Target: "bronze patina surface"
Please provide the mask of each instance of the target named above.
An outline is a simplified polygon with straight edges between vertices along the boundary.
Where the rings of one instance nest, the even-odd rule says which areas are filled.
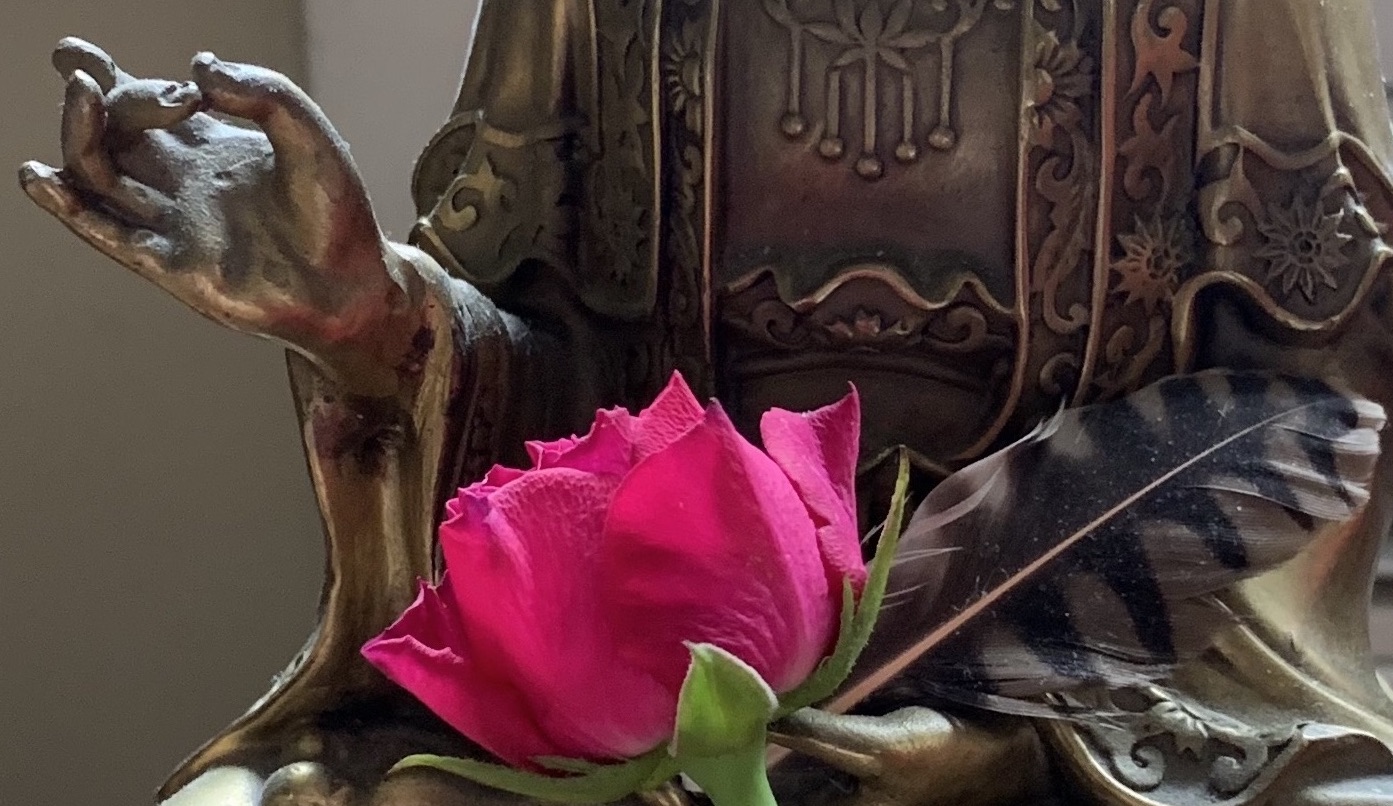
[[[903,442],[913,451],[921,491],[1058,407],[1111,399],[1175,371],[1253,366],[1337,378],[1384,405],[1393,404],[1393,312],[1385,236],[1393,215],[1393,141],[1365,0],[484,0],[458,104],[421,158],[413,181],[420,217],[409,246],[386,240],[345,146],[315,105],[279,74],[199,56],[191,85],[133,79],[91,44],[65,40],[54,60],[67,82],[61,170],[31,163],[20,172],[26,193],[94,247],[218,323],[284,344],[325,531],[328,566],[320,627],[264,700],[180,767],[161,793],[184,806],[450,806],[521,801],[428,773],[382,777],[406,753],[471,751],[359,658],[357,649],[411,601],[416,577],[438,572],[431,538],[442,498],[498,462],[520,462],[523,441],[581,431],[597,406],[642,405],[675,368],[724,402],[746,429],[765,408],[827,404],[855,381],[866,405],[862,497],[867,513],[883,511],[886,451]],[[784,803],[877,806],[1060,803],[1282,806],[1393,803],[1393,705],[1370,664],[1365,614],[1378,546],[1393,514],[1387,463],[1367,511],[1289,564],[1227,594],[1240,622],[1176,677],[1174,691],[1116,691],[1123,718],[1105,724],[1037,723],[910,702],[884,716],[802,713],[780,726],[780,741],[796,751],[775,773]],[[674,786],[643,801],[674,806],[698,799]],[[209,111],[253,120],[260,131],[227,126]],[[259,795],[231,767],[269,779]]]

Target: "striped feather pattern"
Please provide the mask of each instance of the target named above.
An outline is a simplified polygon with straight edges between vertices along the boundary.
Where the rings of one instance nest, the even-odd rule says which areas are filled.
[[[1202,649],[1230,616],[1211,594],[1292,558],[1328,524],[1349,520],[1365,504],[1385,419],[1382,407],[1321,382],[1261,374],[1215,371],[1167,379],[1118,402],[1065,411],[1019,442],[961,471],[933,490],[904,532],[888,601],[861,681],[830,706],[844,711],[890,681],[901,678],[917,690],[1006,710],[1026,698],[1088,684],[1133,685],[1161,678],[1179,660]]]

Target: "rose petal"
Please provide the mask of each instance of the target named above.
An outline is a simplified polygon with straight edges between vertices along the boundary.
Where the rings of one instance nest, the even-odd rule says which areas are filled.
[[[527,447],[537,469],[565,467],[601,473],[624,473],[629,468],[636,428],[631,414],[623,408],[598,411],[589,432],[584,437],[573,437],[552,442],[529,442]]]
[[[496,465],[488,471],[483,479],[467,488],[458,489],[457,497],[446,501],[445,508],[447,521],[458,517],[460,509],[460,498],[474,496],[487,496],[500,487],[524,475],[525,471]]]
[[[500,465],[495,465],[486,475],[482,483],[489,487],[497,488],[505,485],[522,477],[525,473],[525,471]]]
[[[622,408],[598,411],[590,431],[584,436],[548,441],[529,441],[526,446],[535,468],[568,467],[602,473],[622,473],[646,456],[665,447],[702,419],[704,411],[679,372],[674,374],[668,384],[648,407],[637,416]]]
[[[632,462],[636,464],[649,456],[667,447],[704,419],[704,411],[681,374],[675,371],[666,386],[649,406],[638,415]]]
[[[788,691],[803,681],[826,653],[834,636],[836,614],[813,523],[788,479],[774,462],[742,438],[719,406],[712,406],[698,425],[636,467],[616,492],[606,525],[599,572],[607,596],[605,617],[614,632],[618,662],[645,668],[671,692],[680,687],[689,662],[684,642],[714,643],[750,664],[778,691]]]
[[[867,570],[861,551],[857,514],[855,481],[860,439],[860,411],[859,398],[854,388],[838,403],[807,413],[798,413],[775,409],[766,412],[761,421],[761,433],[766,451],[788,477],[804,502],[817,529],[822,555],[835,586],[839,589],[844,579],[849,579],[858,593],[866,582]]]
[[[572,436],[550,441],[526,441],[525,447],[529,456],[532,460],[534,469],[553,466],[559,457],[572,450],[583,437],[572,435]]]
[[[470,736],[515,765],[543,755],[600,760],[633,757],[649,750],[670,736],[672,705],[667,694],[642,670],[615,663],[608,626],[601,617],[594,563],[603,529],[604,515],[619,479],[561,467],[532,471],[488,496],[461,496],[458,516],[441,527],[441,543],[447,565],[457,577],[452,591],[461,622],[470,628],[462,652],[483,655],[538,707],[537,722],[546,743],[522,753],[511,747],[505,752],[485,744],[483,737]],[[626,692],[625,708],[614,708],[613,692],[617,686]],[[487,699],[488,690],[474,693]]]
[[[637,438],[637,425],[633,416],[624,408],[597,412],[596,418],[589,433],[577,441],[570,449],[560,453],[543,453],[537,462],[540,469],[564,467],[602,475],[624,475],[632,465],[633,446]]]
[[[437,589],[423,584],[417,599],[390,628],[364,646],[361,654],[376,668],[423,703],[449,725],[502,759],[527,759],[535,756],[536,748],[550,746],[538,726],[528,700],[507,677],[501,677],[478,661],[480,657],[457,650],[468,642],[454,609],[448,573]]]

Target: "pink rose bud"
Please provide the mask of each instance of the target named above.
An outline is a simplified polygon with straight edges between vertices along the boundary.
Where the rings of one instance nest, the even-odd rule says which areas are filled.
[[[855,390],[839,403],[805,415],[774,409],[760,423],[765,452],[742,438],[718,403],[703,409],[679,374],[649,407],[636,417],[624,410],[601,411],[587,436],[529,445],[535,467],[524,471],[498,468],[450,502],[440,537],[449,573],[438,588],[423,587],[420,597],[396,624],[362,650],[369,661],[466,736],[511,765],[537,770],[536,758],[555,757],[602,762],[639,757],[673,736],[678,695],[691,662],[689,643],[712,643],[751,665],[778,694],[801,684],[835,645],[845,580],[859,592],[867,577],[858,539],[854,485],[861,419]]]

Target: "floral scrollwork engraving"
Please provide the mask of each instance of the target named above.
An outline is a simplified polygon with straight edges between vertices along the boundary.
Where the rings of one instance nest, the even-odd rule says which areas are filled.
[[[1093,90],[1093,62],[1075,42],[1061,42],[1057,34],[1051,32],[1044,36],[1038,45],[1033,79],[1034,93],[1029,105],[1034,129],[1042,141],[1050,142],[1056,127],[1077,128],[1082,125],[1081,103]]]
[[[1297,734],[1295,724],[1278,731],[1261,730],[1196,705],[1183,702],[1161,688],[1151,687],[1112,695],[1113,700],[1137,699],[1122,706],[1108,723],[1093,723],[1083,729],[1122,783],[1142,793],[1160,789],[1172,767],[1186,762],[1204,767],[1203,784],[1214,798],[1229,798],[1246,790],[1275,756]]]
[[[919,348],[938,354],[1010,353],[1013,343],[1010,333],[991,319],[970,292],[962,291],[956,299],[927,308],[920,300],[910,302],[879,280],[859,279],[833,290],[817,304],[789,303],[780,298],[772,278],[766,277],[725,299],[723,320],[758,346],[783,352],[811,349],[823,351],[892,352]]]
[[[1030,394],[1053,400],[1072,397],[1081,382],[1094,298],[1092,265],[1100,192],[1100,144],[1096,130],[1099,38],[1097,28],[1083,23],[1084,17],[1077,1],[1069,3],[1030,3],[1022,46],[1027,57],[1022,76],[1021,161],[1027,171],[1020,189],[1030,223],[1026,245],[1032,317],[1039,322],[1031,337],[1032,358],[1026,370],[1032,389]]]
[[[705,71],[705,22],[698,18],[689,18],[680,27],[677,34],[664,43],[661,55],[660,69],[669,107],[692,135],[701,136],[704,130]]]
[[[1085,56],[1076,42],[1062,40],[1056,31],[1038,28],[1034,84],[1036,89],[1031,108],[1031,142],[1041,159],[1035,173],[1034,190],[1047,205],[1049,227],[1035,255],[1034,289],[1041,294],[1041,313],[1046,326],[1061,337],[1079,332],[1088,322],[1088,309],[1082,302],[1066,302],[1063,285],[1078,273],[1090,248],[1097,197],[1097,147],[1087,126],[1080,102],[1091,93],[1096,79],[1091,58]]]
[[[1184,43],[1190,22],[1189,16],[1179,5],[1168,5],[1156,12],[1157,0],[1141,0],[1133,14],[1131,35],[1136,61],[1132,82],[1127,94],[1132,95],[1143,88],[1149,79],[1153,79],[1160,94],[1159,102],[1163,105],[1169,101],[1177,76],[1196,70],[1200,65],[1198,57],[1186,50]]]
[[[804,111],[804,87],[809,77],[806,55],[808,47],[828,48],[830,59],[817,89],[825,95],[825,115],[817,148],[827,161],[840,161],[848,152],[848,129],[859,129],[860,147],[853,166],[857,174],[868,180],[877,180],[885,174],[887,157],[881,150],[882,140],[893,140],[892,157],[901,164],[920,160],[922,144],[939,151],[952,150],[960,134],[954,120],[956,43],[978,25],[989,4],[988,0],[934,0],[926,4],[928,15],[916,22],[914,0],[832,0],[832,20],[815,19],[795,11],[790,0],[760,0],[767,15],[788,32],[789,50],[786,110],[778,126],[789,139],[803,138],[814,125]],[[926,107],[916,60],[937,52],[939,94],[931,109]],[[847,82],[859,81],[860,112],[847,108]],[[921,115],[937,115],[922,143],[918,135]],[[899,120],[889,121],[887,98],[898,96]],[[1013,4],[998,0],[990,5],[1005,10]]]
[[[668,5],[660,36],[658,73],[663,93],[663,157],[664,165],[661,226],[667,288],[662,289],[667,333],[654,348],[657,356],[649,382],[657,387],[675,367],[698,386],[709,382],[710,368],[704,363],[709,338],[706,299],[709,293],[704,266],[706,259],[704,240],[707,172],[711,67],[709,45],[715,3],[687,1]]]
[[[656,81],[643,54],[650,51],[651,11],[647,6],[610,0],[596,4],[596,48],[600,97],[599,124],[595,129],[603,159],[594,160],[588,180],[591,233],[590,246],[597,254],[583,265],[603,268],[606,282],[621,289],[648,281],[654,245],[651,225],[654,215],[650,178],[654,159],[649,146],[653,115],[647,107],[650,82]]]
[[[1117,181],[1111,203],[1110,252],[1099,256],[1098,271],[1109,301],[1101,313],[1087,396],[1108,398],[1135,387],[1165,370],[1173,299],[1198,264],[1198,234],[1193,207],[1192,139],[1199,66],[1197,33],[1192,29],[1199,10],[1191,0],[1137,0],[1124,38],[1120,29],[1118,37],[1123,63],[1131,62],[1130,74],[1115,76],[1119,101],[1116,117],[1104,124],[1115,127],[1118,144],[1112,169]]]
[[[1175,295],[1182,282],[1193,272],[1196,259],[1196,230],[1188,215],[1176,213],[1135,219],[1132,229],[1116,236],[1122,254],[1110,263],[1110,293],[1117,316],[1113,329],[1105,334],[1099,369],[1093,380],[1097,390],[1108,396],[1134,388],[1160,357],[1168,337],[1167,324]]]
[[[865,307],[842,313],[821,316],[801,314],[778,300],[768,300],[755,306],[749,319],[741,323],[741,329],[766,340],[774,346],[790,349],[814,348],[847,350],[866,349],[899,349],[920,346],[947,353],[969,353],[992,347],[1004,349],[1010,345],[1008,339],[989,332],[989,323],[981,310],[970,305],[957,305],[931,316],[926,313],[896,315]]]

